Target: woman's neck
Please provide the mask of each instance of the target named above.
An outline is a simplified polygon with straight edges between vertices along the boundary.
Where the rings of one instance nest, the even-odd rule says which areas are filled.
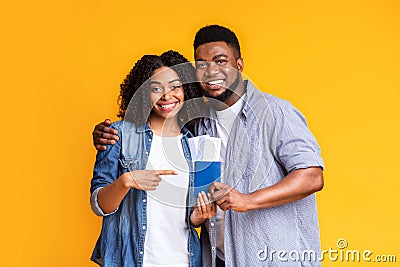
[[[151,116],[148,121],[149,126],[156,135],[168,137],[172,136],[176,136],[180,134],[181,130],[177,121],[176,117],[169,119]]]

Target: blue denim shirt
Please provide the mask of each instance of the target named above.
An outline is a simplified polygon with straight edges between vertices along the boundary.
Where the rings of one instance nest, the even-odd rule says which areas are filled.
[[[116,211],[103,217],[102,229],[91,258],[91,260],[104,267],[115,266],[122,267],[143,266],[143,261],[144,245],[145,241],[147,220],[146,202],[147,198],[146,191],[132,188],[127,194]],[[128,167],[136,169],[145,169],[150,150],[153,133],[148,126],[137,127],[133,124],[125,121],[118,121],[111,125],[111,127],[118,130],[119,141],[114,145],[108,145],[106,151],[99,151],[96,157],[96,161],[93,176],[91,183],[91,194],[97,189],[108,185],[115,181],[120,175],[128,171]],[[198,236],[193,226],[191,226],[189,218],[190,214],[188,206],[186,219],[189,230],[188,250],[190,257],[190,267],[196,267],[201,266],[201,250]],[[185,157],[188,161],[189,168],[191,168],[191,159],[187,139],[192,136],[190,132],[183,128],[182,146]],[[190,171],[190,178],[189,191],[192,192],[193,184],[193,175]],[[189,193],[189,204],[193,195]]]

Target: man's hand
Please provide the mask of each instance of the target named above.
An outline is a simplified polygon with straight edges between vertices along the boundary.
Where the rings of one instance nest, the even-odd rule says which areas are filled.
[[[102,151],[106,150],[106,146],[104,145],[111,144],[115,144],[115,142],[119,139],[117,135],[118,131],[109,127],[111,125],[111,121],[108,119],[104,120],[106,121],[100,123],[96,125],[93,132],[92,131],[93,141],[94,145],[97,150]]]
[[[225,211],[230,209],[239,212],[244,212],[248,211],[252,209],[252,204],[250,195],[244,194],[232,188],[228,185],[219,182],[215,182],[210,186],[210,190],[212,198],[221,209]]]
[[[192,212],[190,218],[191,223],[195,226],[199,226],[201,224],[206,220],[212,218],[216,213],[216,206],[215,202],[211,202],[211,195],[206,193],[202,191],[202,192],[198,194],[197,204],[194,208],[193,206]]]
[[[252,210],[269,208],[282,205],[293,202],[308,196],[322,189],[324,184],[322,169],[319,167],[307,167],[309,168],[295,170],[291,172],[279,182],[273,185],[258,190],[249,194],[244,194],[236,190],[225,184],[214,182],[210,187],[210,191],[213,198],[221,209],[226,210],[231,209],[240,212],[244,212]]]
[[[135,188],[141,190],[156,190],[158,186],[161,181],[161,175],[177,175],[177,172],[174,170],[135,170],[137,171],[127,172],[121,175],[121,179],[123,184],[126,188]]]

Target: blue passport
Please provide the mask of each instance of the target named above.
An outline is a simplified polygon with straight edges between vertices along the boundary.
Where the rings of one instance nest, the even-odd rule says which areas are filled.
[[[203,191],[208,194],[209,188],[212,183],[216,181],[221,183],[221,162],[199,161],[195,161],[194,164],[194,201],[196,201],[199,192]]]

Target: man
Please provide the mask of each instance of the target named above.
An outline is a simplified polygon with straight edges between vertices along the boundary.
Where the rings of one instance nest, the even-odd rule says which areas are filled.
[[[304,116],[288,102],[260,91],[249,81],[241,79],[244,65],[237,36],[230,30],[217,24],[201,28],[195,36],[194,49],[197,77],[206,96],[212,99],[212,111],[209,117],[202,120],[195,131],[197,135],[205,134],[220,137],[222,141],[221,159],[224,171],[221,183],[214,183],[211,188],[212,196],[218,206],[217,215],[203,222],[201,234],[203,259],[203,266],[319,266],[318,257],[320,249],[319,232],[315,193],[323,188],[323,165],[318,144],[308,128]],[[109,121],[96,126],[93,135],[96,147],[102,150],[102,145],[113,142],[114,134],[107,126]]]

